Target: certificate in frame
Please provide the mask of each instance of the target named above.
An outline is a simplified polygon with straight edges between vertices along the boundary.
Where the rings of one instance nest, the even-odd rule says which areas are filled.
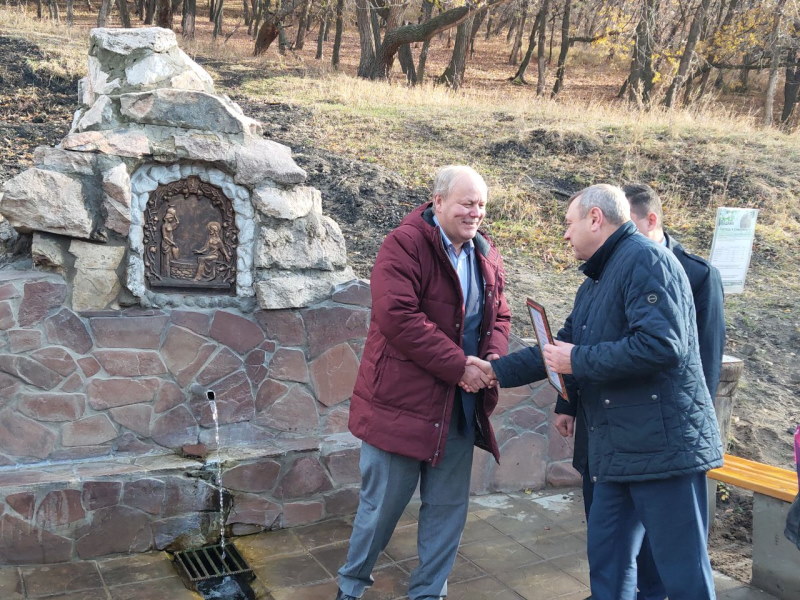
[[[553,338],[545,310],[543,306],[530,298],[525,301],[529,311],[535,334],[539,347],[543,350],[546,345],[553,344]],[[553,371],[545,364],[545,368],[547,372],[547,377],[549,382],[565,400],[569,400],[564,380],[562,375]]]

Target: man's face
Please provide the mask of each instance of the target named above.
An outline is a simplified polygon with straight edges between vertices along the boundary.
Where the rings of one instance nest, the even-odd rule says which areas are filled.
[[[481,190],[473,179],[473,178],[466,174],[458,176],[451,190],[445,197],[438,195],[434,196],[434,205],[440,225],[454,246],[458,248],[466,242],[474,238],[486,214],[486,199],[481,195]]]
[[[577,198],[570,204],[565,218],[567,227],[563,238],[568,241],[572,247],[576,258],[580,260],[588,260],[597,249],[595,237],[592,230],[593,218],[593,214],[592,210],[588,211],[585,216],[581,216],[581,210],[578,202],[579,198]]]

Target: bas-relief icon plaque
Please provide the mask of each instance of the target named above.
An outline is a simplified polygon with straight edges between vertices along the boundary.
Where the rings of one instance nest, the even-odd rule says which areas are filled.
[[[161,291],[234,294],[236,286],[236,253],[238,234],[231,202],[218,187],[202,182],[198,177],[192,176],[185,179],[160,186],[150,194],[144,217],[145,276],[149,288]]]

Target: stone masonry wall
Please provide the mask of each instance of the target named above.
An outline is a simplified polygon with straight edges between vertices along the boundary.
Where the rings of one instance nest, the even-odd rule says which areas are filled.
[[[178,549],[216,541],[221,517],[229,534],[236,535],[306,523],[355,511],[358,492],[358,441],[347,432],[348,403],[369,322],[369,284],[358,280],[339,286],[328,300],[304,309],[258,310],[249,315],[232,310],[132,310],[77,313],[64,305],[67,287],[62,277],[48,273],[5,271],[0,272],[0,564],[50,563],[152,549]],[[486,452],[476,451],[472,488],[473,493],[573,484],[578,480],[570,465],[571,447],[551,426],[554,393],[547,384],[504,390],[493,421],[501,446],[502,464],[498,467]],[[217,394],[220,447],[205,392],[211,389]],[[219,461],[226,503],[221,513],[216,482]]]

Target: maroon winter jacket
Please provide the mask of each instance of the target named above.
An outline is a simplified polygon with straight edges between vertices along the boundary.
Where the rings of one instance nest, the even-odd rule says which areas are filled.
[[[441,460],[450,422],[455,390],[465,371],[466,358],[460,345],[464,316],[462,293],[457,274],[444,250],[439,229],[434,223],[432,204],[427,203],[414,210],[384,239],[371,275],[372,310],[370,326],[350,406],[349,428],[353,435],[382,450],[437,464]],[[510,313],[504,295],[505,275],[500,254],[479,232],[473,241],[484,282],[484,306],[479,353],[482,358],[491,353],[506,355],[510,326]],[[478,431],[476,445],[491,452],[499,461],[499,451],[489,418],[497,403],[498,391],[494,387],[479,394],[477,404]]]

